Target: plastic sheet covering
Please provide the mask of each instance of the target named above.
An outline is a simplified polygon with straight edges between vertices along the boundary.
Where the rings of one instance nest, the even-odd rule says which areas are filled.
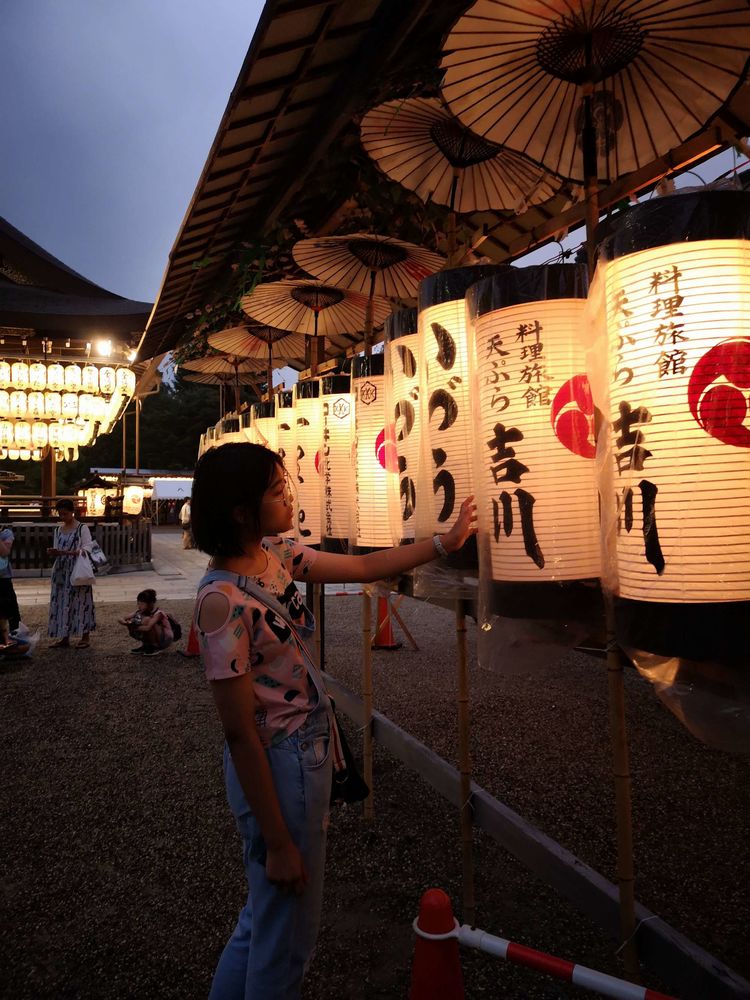
[[[219,423],[221,429],[219,445],[233,443],[242,443],[245,439],[240,426],[240,415],[233,413],[225,416]]]
[[[366,357],[355,357],[352,368],[352,389],[355,403],[354,456],[355,491],[354,504],[355,514],[354,531],[351,539],[353,551],[361,552],[377,548],[391,548],[392,538],[388,508],[388,494],[387,477],[398,473],[396,450],[386,437],[384,357],[382,353]]]
[[[259,443],[257,434],[253,425],[252,410],[247,410],[240,416],[240,427],[243,438],[246,442],[255,444]]]
[[[354,417],[354,397],[351,390],[351,379],[349,375],[329,375],[322,378],[323,447],[320,468],[322,523],[322,537],[321,546],[325,551],[346,552],[352,531],[355,489],[353,463]]]
[[[618,642],[630,651],[638,668],[654,683],[660,697],[698,737],[717,746],[730,737],[721,719],[745,719],[750,658],[747,649],[747,624],[750,619],[750,429],[747,425],[750,375],[750,194],[716,191],[664,197],[629,209],[612,229],[600,252],[600,262],[590,295],[587,321],[588,371],[595,403],[604,417],[599,435],[597,461],[602,507],[603,578],[615,597]]]
[[[297,500],[296,537],[298,541],[311,546],[319,545],[321,538],[321,517],[320,474],[319,468],[323,441],[322,404],[319,379],[310,379],[296,383],[294,391],[294,409],[296,425],[296,478]]]
[[[413,308],[401,310],[391,315],[385,322],[385,384],[386,440],[390,449],[397,457],[397,470],[387,475],[389,519],[393,544],[411,541],[415,535],[418,472],[421,428],[417,310]]]
[[[416,537],[422,539],[447,532],[455,521],[463,500],[473,493],[471,462],[474,434],[471,416],[465,298],[467,290],[478,281],[507,270],[507,266],[482,265],[441,271],[422,281],[419,287],[419,364],[421,447],[417,484]],[[414,573],[414,591],[419,597],[472,598],[477,597],[478,569],[476,542],[472,537],[460,552],[417,568]]]
[[[258,403],[252,406],[252,423],[258,444],[262,445],[273,451],[278,451],[278,434],[275,402],[271,400]]]

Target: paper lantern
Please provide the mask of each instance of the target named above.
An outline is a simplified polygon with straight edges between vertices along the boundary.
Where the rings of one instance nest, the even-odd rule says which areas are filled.
[[[355,529],[354,542],[359,547],[374,548],[392,546],[392,538],[388,510],[387,471],[394,475],[397,471],[397,456],[386,440],[385,425],[384,357],[381,353],[370,357],[355,357],[352,370],[352,391],[355,402],[354,453],[355,483]]]
[[[47,376],[46,387],[48,391],[59,392],[65,387],[65,374],[63,366],[57,363],[54,363],[47,366]]]
[[[82,447],[88,446],[93,442],[94,436],[94,424],[90,421],[85,421],[78,425],[78,437],[77,444]]]
[[[13,446],[15,440],[14,429],[14,425],[11,421],[5,420],[0,420],[0,446],[7,448]]]
[[[58,392],[47,391],[45,394],[45,416],[49,419],[60,419],[62,412],[62,395]]]
[[[37,420],[43,418],[45,414],[45,394],[41,391],[32,391],[28,393],[27,402],[27,410],[30,417]]]
[[[143,488],[139,486],[126,486],[123,491],[123,503],[122,508],[124,514],[133,515],[140,515],[143,503]]]
[[[82,371],[79,365],[75,364],[70,364],[65,367],[64,378],[65,376],[65,388],[70,392],[76,392],[81,390],[82,386]]]
[[[115,371],[112,367],[104,366],[99,369],[99,386],[101,393],[108,396],[115,392],[116,386],[116,376]]]
[[[97,393],[99,389],[99,376],[98,369],[93,365],[85,365],[82,370],[82,388],[84,392],[91,393]]]
[[[85,499],[87,516],[94,517],[99,517],[104,515],[105,509],[105,499],[108,493],[102,488],[90,488],[80,492]]]
[[[7,454],[7,458],[12,461],[17,461],[20,457],[20,453],[17,448],[9,447]]]
[[[27,400],[26,393],[20,390],[16,390],[10,393],[10,412],[11,416],[17,419],[25,417],[27,410]]]
[[[296,420],[294,412],[294,394],[292,390],[287,390],[277,393],[276,398],[277,442],[277,449],[289,472],[294,478],[294,468],[296,449]]]
[[[294,406],[296,425],[296,440],[297,540],[308,545],[319,545],[321,537],[321,503],[319,469],[323,430],[322,425],[322,407],[320,393],[320,380],[311,380],[296,383]]]
[[[651,637],[643,635],[641,648],[658,652],[661,625],[671,634],[662,645],[696,660],[722,647],[731,649],[729,625],[722,625],[717,605],[734,618],[745,650],[750,596],[750,428],[747,417],[750,400],[750,193],[719,190],[652,200],[629,210],[607,244],[605,280],[606,316],[609,345],[609,392],[615,502],[617,511],[616,561],[619,596],[627,602],[647,602],[654,621]],[[642,606],[638,603],[628,609],[636,622]]]
[[[417,309],[406,309],[394,313],[385,320],[386,411],[391,417],[386,426],[387,438],[395,449],[398,461],[398,474],[389,478],[389,505],[394,542],[415,538],[417,487],[421,440],[420,384]]]
[[[93,419],[94,407],[94,396],[89,393],[82,393],[78,398],[77,404],[79,417],[85,420]]]
[[[39,462],[42,460],[43,454],[42,450],[38,449],[32,449],[30,457],[32,461]]]
[[[248,443],[257,444],[259,439],[253,426],[252,410],[247,410],[240,415],[240,428],[241,440]]]
[[[465,295],[469,287],[478,281],[501,272],[506,268],[491,266],[478,266],[444,270],[422,281],[419,287],[419,334],[420,380],[423,387],[421,406],[423,460],[420,466],[418,532],[425,535],[446,531],[455,520],[462,502],[473,490],[471,460],[474,437],[471,419],[465,304]]]
[[[0,361],[0,389],[6,390],[10,388],[11,382],[11,367],[9,363],[5,361]]]
[[[125,396],[132,397],[135,391],[136,385],[136,377],[134,372],[128,368],[122,367],[117,369],[116,376],[116,385]]]
[[[252,406],[252,423],[258,443],[274,451],[278,451],[278,439],[277,424],[275,412],[275,405],[273,401],[266,401]]]
[[[23,390],[29,388],[29,365],[25,362],[14,362],[11,367],[11,385],[14,389]]]
[[[323,548],[328,541],[335,543],[332,548],[339,549],[350,539],[352,526],[352,498],[353,494],[352,457],[354,413],[354,400],[351,391],[351,381],[349,375],[329,375],[322,378],[323,446],[321,456],[322,522]]]
[[[32,453],[30,449],[25,447],[19,449],[18,456],[20,461],[30,461]]]
[[[594,409],[585,366],[584,349],[577,336],[583,322],[588,284],[585,265],[563,264],[509,269],[472,287],[466,296],[475,384],[475,483],[480,527],[491,564],[485,568],[493,581],[533,582],[566,581],[598,577],[600,569],[600,534],[595,459]]]
[[[61,440],[64,448],[72,448],[77,447],[79,438],[78,427],[73,423],[69,424],[64,424],[62,427]]]
[[[46,366],[42,363],[36,362],[29,365],[29,385],[32,390],[42,391],[46,388],[47,378],[47,373]]]
[[[32,443],[35,448],[44,448],[48,443],[48,425],[45,423],[37,421],[32,424],[31,431],[31,435]]]
[[[0,418],[10,416],[10,393],[5,390],[0,390]]]
[[[66,419],[75,419],[78,415],[78,394],[71,392],[62,393],[62,416]]]
[[[104,421],[106,417],[107,404],[103,397],[98,395],[92,395],[91,412],[92,419],[100,423]]]
[[[59,449],[62,448],[63,442],[63,425],[56,422],[54,423],[50,423],[48,429],[48,442],[50,446],[55,449]]]

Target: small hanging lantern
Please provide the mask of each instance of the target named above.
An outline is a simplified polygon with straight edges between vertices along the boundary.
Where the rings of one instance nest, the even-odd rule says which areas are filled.
[[[45,399],[43,391],[32,391],[28,393],[27,404],[27,410],[30,417],[37,420],[44,418],[45,408]]]
[[[92,422],[87,420],[78,425],[78,439],[77,444],[82,447],[88,446],[93,443],[94,435],[94,426]]]
[[[471,415],[465,304],[466,291],[476,282],[504,271],[504,266],[481,266],[446,269],[424,280],[419,285],[419,347],[422,393],[421,413],[424,461],[420,471],[419,534],[443,532],[454,522],[463,499],[473,493],[471,459],[474,437]]]
[[[398,477],[393,483],[393,496],[389,506],[391,510],[395,542],[415,538],[415,521],[417,498],[416,489],[421,441],[420,387],[419,382],[418,314],[416,309],[405,309],[392,314],[385,322],[386,396],[386,410],[394,423],[387,423],[387,429],[392,429],[394,446],[398,457]]]
[[[65,367],[64,377],[65,379],[65,388],[70,392],[77,392],[81,390],[82,384],[82,372],[80,366],[76,364],[70,364]]]
[[[319,545],[321,536],[321,505],[319,467],[322,444],[322,409],[320,393],[320,382],[317,378],[296,383],[294,409],[296,420],[296,443],[297,539],[307,545]]]
[[[96,394],[99,390],[99,376],[98,369],[93,365],[85,365],[82,370],[82,388],[84,392]]]
[[[124,367],[119,367],[116,373],[116,385],[123,395],[129,398],[133,396],[136,386],[136,378],[135,374],[131,369]]]
[[[14,447],[9,447],[7,453],[7,458],[12,461],[17,461],[20,457],[20,453],[18,449]]]
[[[78,394],[71,392],[62,393],[62,415],[64,419],[75,419],[78,415]]]
[[[63,445],[63,426],[60,422],[49,423],[48,432],[48,442],[50,446],[55,449],[61,449]]]
[[[42,460],[43,454],[42,449],[32,449],[30,457],[32,461],[39,462]]]
[[[32,453],[29,448],[20,448],[19,451],[19,460],[24,461],[30,461]]]
[[[92,487],[79,492],[79,495],[84,497],[86,506],[86,514],[90,517],[100,517],[104,515],[105,509],[105,500],[107,493],[104,488]]]
[[[44,448],[48,443],[48,425],[43,422],[37,421],[32,424],[31,431],[31,437],[33,446],[40,449]]]
[[[102,396],[98,395],[93,395],[92,399],[91,408],[92,419],[100,423],[103,422],[106,416],[106,402]]]
[[[99,388],[101,393],[106,396],[112,395],[116,388],[116,376],[115,371],[112,367],[104,366],[99,369]]]
[[[15,443],[18,448],[30,448],[31,444],[31,425],[25,421],[17,421],[14,428],[15,434]]]
[[[258,443],[274,451],[278,451],[278,435],[274,401],[267,401],[252,405],[252,423]]]
[[[289,473],[294,475],[294,457],[296,453],[296,425],[294,411],[294,394],[292,390],[283,390],[276,395],[277,447],[278,452],[285,464]]]
[[[26,390],[29,386],[29,365],[25,362],[14,362],[11,368],[11,385],[14,389],[21,390]]]
[[[79,437],[77,424],[73,423],[62,425],[62,444],[64,448],[72,448],[77,447]]]
[[[54,392],[59,392],[65,388],[65,372],[63,366],[57,363],[54,363],[47,366],[47,373],[46,386],[47,390]]]
[[[391,547],[392,539],[388,510],[387,473],[396,474],[398,470],[397,457],[392,445],[387,442],[385,429],[384,360],[382,353],[368,357],[355,357],[352,370],[352,390],[355,402],[354,453],[355,481],[355,509],[356,521],[355,544],[360,547]]]
[[[618,612],[627,642],[639,649],[697,659],[745,654],[750,600],[750,353],[747,304],[750,293],[750,192],[705,191],[649,200],[628,210],[604,244],[606,319],[609,346],[608,373],[611,430],[612,476],[604,495],[614,508]]]
[[[584,349],[576,338],[583,322],[588,284],[585,265],[557,264],[509,269],[472,287],[466,297],[475,360],[476,414],[475,481],[480,525],[490,554],[489,575],[494,582],[536,583],[597,578],[600,570],[600,538],[595,464],[594,408],[586,372]]]
[[[0,418],[8,417],[10,414],[10,393],[6,390],[0,390]]]
[[[46,366],[42,363],[36,362],[29,365],[29,385],[32,390],[42,391],[46,388],[47,376]]]
[[[62,395],[58,392],[47,391],[45,394],[45,418],[59,420],[62,414]]]
[[[139,486],[126,486],[123,491],[123,513],[135,516],[141,513],[144,497],[143,492],[143,488]]]
[[[6,420],[0,420],[0,446],[7,448],[12,447],[15,441],[14,428],[13,422]]]
[[[27,400],[26,393],[20,390],[16,390],[10,393],[10,412],[11,416],[17,419],[21,419],[26,416],[27,408]]]
[[[78,413],[79,417],[85,420],[89,420],[93,419],[94,409],[94,396],[89,393],[82,393],[78,398]]]
[[[327,547],[328,540],[337,543],[329,547],[339,550],[347,542],[351,535],[352,498],[354,490],[352,471],[352,455],[354,412],[354,400],[351,391],[351,380],[349,375],[331,375],[322,377],[323,445],[321,467],[322,491],[322,522],[323,548]]]
[[[0,389],[5,390],[9,389],[11,385],[11,367],[9,363],[5,361],[0,361]]]
[[[248,410],[240,414],[240,433],[244,442],[255,444],[259,443],[253,426],[252,411]],[[212,447],[216,444],[216,440],[212,440]]]

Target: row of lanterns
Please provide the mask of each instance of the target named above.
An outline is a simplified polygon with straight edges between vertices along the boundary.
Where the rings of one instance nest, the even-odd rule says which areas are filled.
[[[625,601],[698,605],[750,601],[750,334],[747,308],[750,268],[750,193],[712,192],[650,201],[631,209],[611,235],[590,296],[584,265],[472,267],[443,271],[421,282],[418,311],[406,310],[387,321],[384,355],[356,359],[351,377],[330,376],[301,383],[277,399],[275,432],[264,439],[283,453],[297,480],[297,535],[309,545],[347,537],[362,546],[383,546],[449,528],[465,496],[475,493],[479,508],[481,572],[486,579],[520,585],[585,580],[602,576],[600,532],[608,539],[604,572]],[[236,432],[250,441],[258,419]]]
[[[112,395],[117,389],[124,394],[132,396],[135,389],[136,380],[134,372],[127,367],[97,366],[89,364],[82,367],[75,363],[69,364],[17,361],[12,363],[2,360],[0,364],[0,390],[27,390],[59,392],[65,391],[72,392],[99,393],[106,396]]]

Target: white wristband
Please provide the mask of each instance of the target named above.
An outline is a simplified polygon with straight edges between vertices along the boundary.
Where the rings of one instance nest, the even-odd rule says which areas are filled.
[[[444,557],[448,556],[448,552],[445,548],[442,542],[441,536],[438,534],[433,535],[433,543],[436,551],[438,555]]]

